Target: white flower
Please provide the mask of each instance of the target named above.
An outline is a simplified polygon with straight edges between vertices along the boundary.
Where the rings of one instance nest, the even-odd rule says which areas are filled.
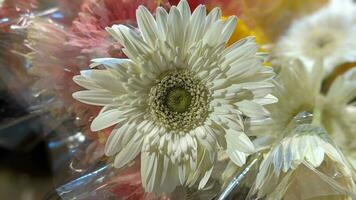
[[[356,133],[356,109],[355,105],[351,104],[352,100],[356,98],[356,69],[352,69],[343,75],[339,76],[332,84],[326,94],[321,93],[321,89],[323,69],[318,63],[314,66],[312,72],[308,72],[303,64],[300,61],[296,60],[287,64],[288,66],[284,66],[276,81],[276,86],[271,94],[278,98],[278,103],[267,105],[265,107],[271,118],[259,119],[252,119],[250,131],[249,135],[264,136],[276,138],[283,138],[287,128],[295,126],[295,120],[299,114],[304,112],[309,113],[321,123],[319,125],[325,128],[332,139],[346,154],[356,150],[356,144],[354,140]]]
[[[106,30],[124,46],[123,50],[129,59],[102,58],[94,60],[92,67],[102,65],[106,69],[82,71],[80,76],[74,78],[75,82],[89,90],[74,93],[73,97],[82,102],[94,105],[104,106],[99,115],[93,120],[91,127],[94,132],[115,125],[106,145],[106,155],[115,157],[114,167],[121,168],[140,154],[141,158],[141,172],[143,185],[146,191],[158,193],[172,191],[178,184],[189,186],[199,182],[199,189],[204,187],[210,177],[218,148],[226,149],[233,160],[240,165],[244,164],[247,156],[255,151],[254,146],[244,132],[242,114],[262,118],[264,113],[258,112],[264,104],[268,104],[275,101],[269,94],[273,85],[269,82],[273,75],[271,69],[262,67],[263,57],[256,52],[258,48],[253,38],[246,38],[226,48],[226,44],[235,28],[237,18],[231,17],[222,22],[220,9],[215,8],[206,16],[205,6],[200,6],[191,14],[188,4],[183,0],[177,7],[173,6],[168,14],[162,7],[156,10],[156,19],[142,6],[137,9],[137,20],[141,35],[127,27],[122,25],[116,25]]]
[[[355,192],[355,186],[353,180],[353,175],[352,168],[348,165],[340,151],[328,142],[327,138],[327,134],[324,129],[308,124],[304,124],[296,127],[290,136],[283,138],[281,142],[274,146],[261,163],[259,172],[256,179],[255,187],[258,191],[258,196],[273,200],[286,199],[308,199],[312,197],[322,197],[327,200],[329,195],[332,198],[339,195],[343,199],[348,199],[342,196],[347,196],[348,192]],[[324,178],[326,176],[330,177]]]
[[[350,71],[336,79],[326,94],[320,93],[323,74],[323,67],[317,63],[309,73],[300,61],[296,60],[287,64],[292,66],[284,67],[276,80],[276,85],[272,94],[279,99],[277,103],[265,106],[271,117],[267,119],[251,119],[251,135],[264,136],[269,139],[267,144],[254,142],[256,149],[265,148],[269,151],[261,166],[256,182],[256,188],[261,196],[267,195],[268,199],[308,199],[295,196],[291,197],[295,194],[304,195],[322,195],[314,189],[310,190],[308,194],[303,190],[308,187],[297,185],[306,182],[317,185],[323,182],[310,168],[316,168],[328,171],[332,166],[337,165],[337,173],[341,173],[345,178],[345,184],[353,186],[347,189],[355,190],[352,180],[353,170],[340,153],[326,138],[330,138],[337,143],[342,150],[354,149],[355,145],[354,139],[355,135],[355,112],[350,111],[350,103],[356,96],[356,89],[355,80],[356,68]],[[324,185],[327,191],[331,188]],[[337,183],[343,185],[344,183]]]
[[[279,138],[283,137],[283,133],[286,129],[293,121],[295,117],[304,112],[313,113],[319,93],[321,85],[321,76],[314,76],[319,73],[318,68],[313,68],[315,69],[312,73],[308,73],[302,62],[295,60],[285,64],[289,66],[282,67],[282,70],[276,79],[275,83],[275,87],[272,93],[278,99],[278,103],[267,105],[265,106],[266,112],[270,113],[269,118],[259,119],[251,118],[251,126],[249,130],[251,135]]]
[[[294,131],[299,133],[289,136],[292,129],[300,124],[316,123],[327,130],[326,134],[336,142],[343,149],[354,149],[355,123],[355,113],[348,110],[350,107],[349,102],[355,98],[355,74],[356,70],[352,70],[344,75],[337,78],[330,88],[326,95],[320,93],[323,74],[323,67],[317,63],[313,67],[311,72],[307,71],[305,66],[300,61],[296,60],[288,63],[290,66],[283,68],[276,80],[276,85],[272,94],[279,99],[277,103],[264,106],[271,117],[268,119],[251,119],[251,131],[250,135],[263,136],[269,138],[268,143],[255,143],[255,148],[271,148],[267,145],[275,146],[268,153],[261,166],[256,183],[256,187],[261,197],[267,194],[269,199],[280,199],[285,194],[304,194],[304,192],[290,191],[286,192],[291,184],[298,184],[292,181],[306,181],[307,179],[302,174],[310,174],[306,168],[305,163],[315,168],[319,167],[324,163],[328,163],[328,159],[338,163],[337,165],[343,173],[349,177],[351,173],[349,166],[344,160],[341,155],[335,148],[322,138],[320,132],[321,128],[313,127],[309,133],[304,133],[299,129]],[[321,182],[316,178],[309,178],[310,182],[316,181]],[[309,128],[314,125],[303,125]],[[290,195],[284,199],[292,199]],[[309,195],[317,195],[317,192]],[[346,178],[348,183],[351,181]]]
[[[327,6],[312,14],[294,22],[277,44],[275,50],[274,55],[278,58],[297,59],[295,58],[301,59],[308,69],[311,69],[314,63],[318,59],[324,59],[324,66],[327,74],[331,72],[337,66],[343,63],[356,61],[356,42],[355,38],[356,32],[356,3],[352,2],[352,0],[335,0],[330,2]]]
[[[356,167],[356,109],[356,104],[351,102],[354,101],[356,97],[356,67],[348,71],[344,74],[336,78],[332,84],[326,95],[323,103],[322,122],[323,126],[326,128],[337,145],[342,149],[353,164]]]

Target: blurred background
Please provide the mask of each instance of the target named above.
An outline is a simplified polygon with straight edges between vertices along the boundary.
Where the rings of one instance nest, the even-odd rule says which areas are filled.
[[[0,199],[6,200],[10,199],[19,200],[59,199],[54,190],[56,179],[56,174],[64,175],[61,170],[67,163],[70,157],[70,143],[74,140],[72,136],[76,134],[71,131],[76,131],[75,127],[69,132],[62,127],[70,127],[71,125],[64,125],[65,121],[71,122],[70,118],[61,117],[57,118],[55,113],[57,101],[52,98],[40,94],[32,88],[34,81],[33,77],[29,75],[28,69],[31,64],[27,58],[28,49],[25,44],[27,33],[26,28],[34,16],[41,16],[63,21],[65,20],[63,12],[58,10],[60,6],[64,7],[67,6],[68,1],[42,0],[0,0],[0,7],[0,126]],[[76,5],[82,1],[72,1]],[[70,141],[67,140],[67,133]],[[58,135],[58,131],[62,133]]]

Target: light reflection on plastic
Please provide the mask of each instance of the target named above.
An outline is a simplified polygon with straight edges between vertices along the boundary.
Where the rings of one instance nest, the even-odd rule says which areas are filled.
[[[9,18],[2,18],[0,21],[0,23],[4,23],[9,22]]]
[[[85,136],[81,133],[83,132],[77,132],[75,135],[68,137],[68,141],[71,142],[75,141],[76,140],[80,142],[84,142],[85,140]]]
[[[54,12],[56,13],[51,14],[51,17],[54,19],[63,19],[64,18],[63,14],[59,12]]]
[[[67,145],[71,148],[75,147],[84,142],[86,138],[85,137],[82,132],[78,132],[74,135],[70,136],[65,140],[63,141],[59,141],[49,142],[48,145],[49,148],[57,148],[68,143],[70,143]]]
[[[103,182],[105,177],[105,176],[102,175],[109,169],[108,165],[107,165],[87,174],[84,175],[56,189],[57,193],[63,198],[68,199],[66,198],[73,199],[71,198],[77,199],[74,197],[79,196],[83,193],[87,193],[88,185],[90,188],[90,185],[94,186]],[[84,189],[82,188],[87,188],[83,191],[80,191]]]

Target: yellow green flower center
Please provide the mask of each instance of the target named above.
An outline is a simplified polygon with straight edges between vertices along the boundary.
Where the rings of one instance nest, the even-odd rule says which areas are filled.
[[[149,100],[150,112],[154,120],[159,124],[163,126],[170,131],[185,132],[189,131],[203,124],[208,114],[210,94],[204,83],[188,70],[175,70],[162,75],[155,86],[150,89]]]
[[[191,96],[189,92],[183,88],[172,88],[171,91],[168,92],[166,99],[167,106],[172,112],[183,113],[187,111],[189,109],[191,101]]]

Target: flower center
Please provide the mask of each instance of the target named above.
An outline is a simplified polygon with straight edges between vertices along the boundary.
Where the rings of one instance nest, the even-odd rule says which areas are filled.
[[[208,114],[208,111],[210,99],[210,94],[203,82],[199,79],[189,70],[178,70],[174,71],[171,71],[162,75],[155,86],[151,88],[149,96],[149,102],[150,112],[154,120],[159,124],[163,126],[170,131],[183,132],[187,132],[203,124]]]
[[[334,51],[337,42],[337,38],[335,37],[335,33],[323,30],[319,30],[314,32],[304,41],[306,41],[305,48],[306,55],[312,58],[320,57],[322,58],[328,55]]]
[[[187,111],[190,106],[191,100],[191,96],[189,92],[183,88],[173,88],[172,90],[168,92],[166,102],[169,109],[173,112],[182,113]]]

